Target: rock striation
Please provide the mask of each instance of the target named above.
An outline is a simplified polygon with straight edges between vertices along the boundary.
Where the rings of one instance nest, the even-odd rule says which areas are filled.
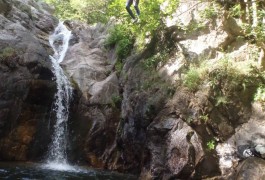
[[[53,30],[58,21],[54,17],[47,13],[44,7],[33,1],[16,1],[0,0],[0,55],[0,109],[0,160],[27,160],[34,157],[36,158],[45,151],[48,139],[44,139],[45,136],[48,137],[47,120],[49,117],[54,93],[56,88],[52,79],[53,77],[49,55],[51,52],[48,42],[49,33]],[[37,136],[43,137],[39,139],[36,139]]]
[[[74,21],[65,21],[65,25],[72,31],[72,35],[66,56],[61,65],[71,80],[74,87],[74,95],[70,109],[68,158],[71,162],[103,169],[107,169],[139,175],[140,179],[204,179],[208,178],[225,179],[231,178],[240,179],[252,176],[254,171],[258,179],[264,176],[261,170],[264,166],[264,160],[255,158],[239,161],[237,153],[237,146],[248,143],[253,144],[264,144],[264,114],[260,105],[251,102],[255,84],[246,88],[236,87],[232,92],[228,103],[223,100],[220,105],[215,102],[216,92],[209,84],[202,83],[197,91],[191,91],[185,87],[181,83],[189,65],[198,63],[203,57],[209,59],[209,63],[215,71],[208,76],[213,76],[220,71],[215,65],[228,54],[236,65],[247,63],[252,60],[252,50],[259,49],[245,39],[235,38],[242,35],[242,30],[235,19],[227,16],[217,17],[203,21],[203,28],[197,26],[202,22],[200,13],[210,2],[202,2],[188,1],[181,3],[172,21],[164,19],[168,26],[154,38],[143,52],[133,54],[121,61],[124,65],[120,73],[115,66],[117,59],[114,48],[106,48],[104,44],[114,23],[90,25]],[[19,161],[40,160],[44,157],[51,139],[53,120],[52,105],[56,89],[49,55],[53,53],[49,45],[48,37],[58,22],[51,14],[54,10],[44,3],[27,0],[0,0],[0,141],[0,160],[15,160]],[[144,64],[160,46],[164,43],[166,38],[171,39],[171,55],[167,62],[153,70],[147,69]],[[219,90],[226,91],[227,84],[223,76],[216,80]],[[194,26],[198,28],[188,33],[183,26]]]

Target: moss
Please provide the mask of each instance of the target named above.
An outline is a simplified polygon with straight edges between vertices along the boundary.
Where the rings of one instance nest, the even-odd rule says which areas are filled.
[[[32,19],[32,16],[31,7],[21,2],[16,0],[16,1],[13,2],[16,7],[21,11],[26,14]]]
[[[121,106],[122,98],[120,95],[113,95],[112,97],[112,101],[111,106],[114,107],[119,108]]]
[[[0,51],[0,59],[2,60],[3,59],[7,59],[5,58],[11,57],[16,54],[15,48],[14,50],[12,47],[7,47],[5,48],[4,49]]]
[[[0,51],[0,63],[5,65],[11,69],[11,70],[16,68],[18,63],[19,63],[19,56],[17,54],[16,50],[11,47],[8,47],[4,48],[4,49]]]

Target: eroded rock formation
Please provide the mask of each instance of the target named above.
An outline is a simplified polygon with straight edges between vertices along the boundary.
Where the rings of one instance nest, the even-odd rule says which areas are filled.
[[[223,50],[227,50],[230,57],[239,64],[250,60],[251,53],[249,49],[257,48],[246,40],[235,38],[242,33],[235,19],[225,16],[204,22],[204,28],[197,31],[186,32],[177,26],[182,22],[186,25],[200,21],[198,14],[208,3],[197,3],[193,1],[184,3],[179,7],[178,12],[186,11],[185,7],[194,7],[181,16],[177,12],[174,18],[175,22],[171,22],[164,32],[159,32],[143,52],[131,55],[123,61],[123,69],[119,73],[115,67],[116,60],[115,49],[106,49],[103,44],[108,36],[108,30],[113,24],[86,25],[79,22],[65,21],[65,25],[73,32],[65,59],[61,64],[74,85],[74,94],[69,121],[69,137],[70,143],[68,149],[70,161],[91,166],[136,174],[142,179],[200,179],[213,177],[226,178],[231,175],[231,168],[235,168],[240,162],[237,158],[236,149],[237,145],[247,143],[264,143],[264,114],[259,106],[251,104],[251,98],[254,85],[244,88],[238,87],[233,90],[229,103],[218,105],[215,99],[216,91],[207,84],[202,84],[200,89],[195,93],[182,86],[180,82],[188,65],[207,57],[214,68],[216,63],[225,57]],[[48,36],[54,28],[58,21],[48,14],[53,10],[44,4],[31,1],[15,1],[0,0],[0,113],[0,160],[30,160],[43,158],[47,150],[51,135],[52,119],[51,109],[56,88],[53,79],[49,57],[52,52],[48,43]],[[145,69],[145,61],[165,42],[160,39],[161,36],[170,38],[172,56],[167,63],[160,66],[154,71]],[[246,171],[250,177],[249,167],[263,175],[258,168],[264,168],[264,160],[252,158],[243,162],[238,171],[230,177],[241,179]],[[217,81],[219,90],[227,87],[228,82],[222,81],[226,77],[220,77]],[[219,144],[216,150],[209,150],[208,143],[212,141]],[[229,166],[223,166],[221,158],[231,158]],[[227,151],[222,150],[223,147],[229,147]],[[251,164],[258,164],[254,168]]]
[[[39,153],[45,151],[48,139],[44,139],[44,136],[48,137],[49,132],[45,126],[50,113],[54,92],[56,88],[52,80],[53,76],[49,59],[49,55],[51,51],[49,47],[48,40],[49,32],[51,32],[58,21],[46,12],[40,5],[32,1],[8,1],[2,0],[0,3],[0,54],[0,107],[0,130],[1,134],[0,143],[0,159],[5,160],[27,160],[30,158],[37,157]],[[43,137],[35,141],[37,136]]]

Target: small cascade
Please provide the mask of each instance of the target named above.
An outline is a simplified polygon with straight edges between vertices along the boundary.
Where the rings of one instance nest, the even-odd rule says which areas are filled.
[[[67,128],[67,123],[69,112],[69,107],[70,101],[72,94],[72,88],[70,83],[67,77],[64,73],[62,67],[61,69],[60,64],[63,60],[67,51],[70,37],[71,37],[71,32],[64,25],[61,21],[56,28],[54,33],[50,36],[49,40],[50,44],[54,51],[54,55],[50,57],[53,67],[53,72],[56,78],[57,89],[57,93],[55,94],[54,111],[56,115],[56,121],[54,125],[54,132],[52,136],[52,141],[49,147],[47,163],[45,166],[48,168],[60,170],[70,170],[71,168],[67,161],[67,154],[66,152],[68,135]]]

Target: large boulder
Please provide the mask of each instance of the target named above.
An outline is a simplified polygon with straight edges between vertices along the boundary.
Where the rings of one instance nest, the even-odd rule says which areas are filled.
[[[153,178],[163,179],[168,178],[189,178],[194,171],[197,165],[201,159],[204,154],[202,146],[202,141],[198,135],[188,124],[184,122],[179,118],[173,116],[171,117],[161,117],[158,121],[154,121],[149,127],[149,137],[150,139],[148,148],[150,149],[151,155],[150,168]]]
[[[67,21],[65,23],[68,28],[72,30],[72,37],[68,51],[64,60],[61,64],[74,83],[76,91],[74,103],[73,113],[69,120],[71,125],[69,128],[70,132],[72,148],[69,155],[70,160],[88,164],[94,167],[103,168],[117,169],[119,168],[116,162],[119,157],[116,147],[116,131],[120,119],[119,115],[120,113],[119,109],[121,100],[119,83],[117,74],[113,70],[116,59],[112,57],[110,53],[105,49],[104,44],[105,39],[107,38],[109,25],[98,24],[93,26],[80,23]]]
[[[257,158],[248,158],[248,159],[242,162],[237,169],[237,171],[234,176],[233,179],[238,180],[246,180],[251,179],[256,180],[263,179],[265,178],[265,174],[264,170],[265,166],[265,160]]]

